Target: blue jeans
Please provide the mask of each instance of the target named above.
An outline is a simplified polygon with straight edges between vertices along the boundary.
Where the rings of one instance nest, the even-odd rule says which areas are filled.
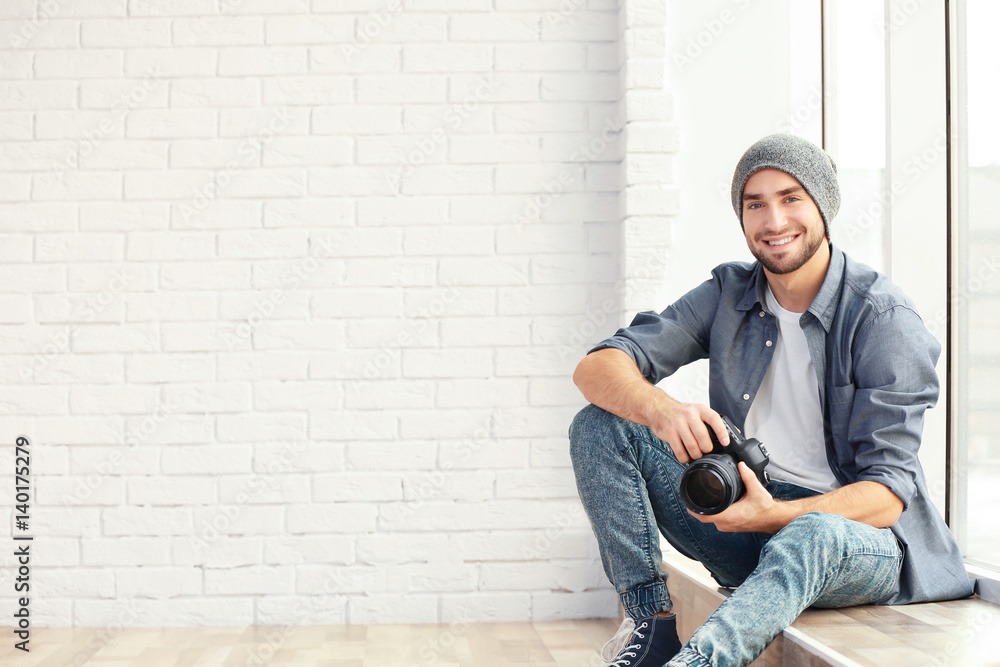
[[[792,623],[802,610],[810,606],[833,608],[880,602],[893,592],[902,560],[901,547],[892,532],[831,514],[814,512],[799,516],[775,535],[756,533],[724,533],[691,517],[680,499],[678,489],[684,465],[678,462],[668,444],[657,438],[649,428],[627,421],[591,404],[578,413],[570,428],[571,454],[579,492],[598,542],[605,572],[618,593],[627,615],[637,619],[673,608],[661,566],[660,533],[677,551],[703,563],[720,585],[736,589],[691,638],[670,665],[746,665],[756,658],[779,632]],[[777,499],[788,500],[813,495],[817,492],[786,483],[772,481],[767,490]]]

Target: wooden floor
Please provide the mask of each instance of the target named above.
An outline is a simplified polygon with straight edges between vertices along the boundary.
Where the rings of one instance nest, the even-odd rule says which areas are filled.
[[[603,667],[598,651],[619,627],[618,619],[543,622],[433,625],[297,626],[284,635],[280,626],[147,629],[63,628],[31,628],[30,654],[14,649],[11,628],[0,628],[4,642],[0,649],[0,665],[26,667],[252,667],[259,665],[294,665],[298,667],[521,667]]]
[[[837,665],[855,665],[861,667],[1000,667],[1000,607],[976,597],[967,599],[942,602],[892,606],[869,605],[832,610],[808,609],[753,663],[754,667]],[[664,560],[675,610],[678,614],[678,631],[682,641],[687,639],[725,599],[725,594],[701,565],[678,554],[667,554]]]
[[[604,667],[598,651],[618,628],[618,619],[524,623],[494,623],[438,625],[292,626],[285,635],[281,626],[185,628],[31,628],[30,654],[13,649],[12,628],[0,628],[5,641],[0,648],[0,666],[46,667],[253,667],[261,665],[290,665],[308,667]],[[794,641],[779,636],[753,667],[811,667],[830,664],[887,667],[900,665],[981,667],[1000,664],[1000,614],[987,613],[974,599],[936,604],[806,611],[792,626],[835,652],[836,660],[819,659]],[[688,621],[680,631],[683,639],[718,605],[718,600],[702,610],[678,616]],[[681,600],[689,593],[678,585]]]

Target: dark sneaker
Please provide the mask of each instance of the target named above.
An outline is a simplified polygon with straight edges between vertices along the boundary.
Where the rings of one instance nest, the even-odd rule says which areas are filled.
[[[608,663],[608,667],[662,667],[680,651],[681,645],[676,628],[676,615],[666,617],[652,616],[636,620],[626,617],[615,636],[605,646],[600,657]]]

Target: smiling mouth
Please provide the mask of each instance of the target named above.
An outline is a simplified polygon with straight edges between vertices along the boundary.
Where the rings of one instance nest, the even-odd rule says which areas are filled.
[[[797,236],[792,236],[776,241],[766,241],[767,245],[773,247],[777,247],[782,246],[794,240]]]

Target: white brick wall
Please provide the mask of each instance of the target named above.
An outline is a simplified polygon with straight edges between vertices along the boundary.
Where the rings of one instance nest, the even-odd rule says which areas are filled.
[[[623,313],[658,284],[677,198],[670,188],[669,153],[678,149],[662,78],[664,0],[11,0],[0,7],[0,363],[5,504],[12,500],[13,438],[22,433],[33,439],[31,611],[34,625],[234,625],[248,623],[365,623],[548,619],[614,615],[616,607],[568,466],[566,427],[583,402],[570,381],[571,368],[590,345],[614,330]],[[5,547],[0,564],[8,583],[15,563]],[[0,606],[11,610],[13,590],[4,586]]]

